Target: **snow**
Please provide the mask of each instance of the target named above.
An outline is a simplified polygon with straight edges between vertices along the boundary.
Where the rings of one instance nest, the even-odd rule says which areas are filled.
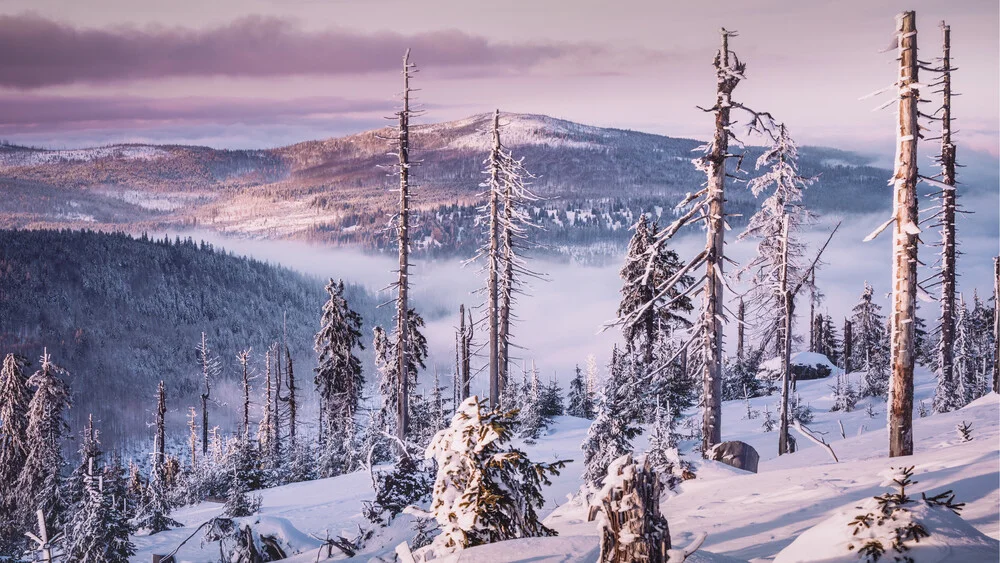
[[[145,145],[113,145],[103,147],[67,150],[35,150],[31,149],[0,151],[0,167],[13,167],[34,166],[64,162],[89,162],[97,160],[110,158],[122,160],[143,161],[150,161],[169,156],[170,152],[160,147]]]
[[[915,497],[924,490],[935,494],[953,488],[957,502],[966,502],[961,521],[931,521],[932,534],[940,529],[940,541],[927,538],[927,554],[943,553],[942,541],[964,554],[926,561],[997,561],[1000,556],[998,545],[972,533],[976,531],[994,540],[1000,537],[1000,465],[1000,396],[989,394],[958,411],[914,419],[914,455],[901,459],[888,459],[883,400],[873,400],[874,419],[865,414],[867,398],[852,413],[828,412],[833,400],[829,379],[798,381],[797,392],[814,410],[815,420],[808,426],[830,443],[841,461],[834,464],[826,451],[801,438],[798,453],[777,457],[778,432],[763,432],[762,416],[747,420],[743,400],[723,403],[723,440],[744,440],[758,451],[761,461],[757,475],[716,462],[706,462],[691,452],[695,440],[682,441],[683,454],[693,463],[697,479],[682,482],[675,493],[665,493],[661,508],[668,520],[674,548],[686,547],[701,531],[709,533],[704,545],[688,562],[771,561],[790,546],[821,545],[805,535],[846,513],[857,514],[856,507],[884,491],[884,472],[891,467],[914,465]],[[587,521],[587,505],[568,498],[580,489],[583,464],[581,447],[590,421],[558,416],[552,427],[524,449],[533,461],[572,460],[544,491],[546,504],[539,513],[545,524],[560,533],[558,537],[523,539],[469,549],[442,561],[533,561],[596,562],[599,542],[597,521]],[[264,490],[261,516],[242,520],[252,522],[258,519],[300,553],[288,561],[315,561],[317,541],[308,535],[356,537],[359,525],[368,526],[361,514],[362,501],[374,498],[367,472],[358,473]],[[172,516],[186,526],[150,537],[134,537],[138,550],[132,561],[147,563],[152,553],[167,553],[194,531],[194,527],[221,512],[222,504],[205,503],[176,510]],[[410,516],[401,516],[357,555],[358,562],[381,556],[390,561],[396,545],[413,537]],[[218,545],[207,543],[201,547],[198,536],[182,548],[178,562],[200,563],[218,560]],[[917,368],[914,405],[932,400],[935,382],[928,369]],[[963,444],[954,429],[962,420],[973,422],[973,440]],[[773,414],[778,396],[751,398],[751,409],[762,412],[766,404]],[[828,540],[812,554],[830,561],[839,561]],[[648,438],[644,435],[633,442],[637,453],[645,450]],[[799,561],[798,556],[790,552],[779,561]],[[845,426],[847,438],[841,438],[838,422]],[[684,414],[698,417],[697,410]],[[917,515],[928,520],[934,515]]]

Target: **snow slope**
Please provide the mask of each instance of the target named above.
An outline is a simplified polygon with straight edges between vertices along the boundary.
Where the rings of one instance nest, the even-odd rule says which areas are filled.
[[[824,450],[800,437],[798,453],[776,458],[777,432],[763,432],[760,416],[748,420],[743,400],[724,403],[723,438],[744,440],[754,446],[762,456],[758,474],[750,474],[718,463],[701,461],[696,454],[686,453],[695,462],[698,478],[684,482],[677,493],[662,501],[675,547],[687,545],[699,531],[709,534],[697,561],[771,561],[803,533],[842,510],[851,510],[866,499],[883,492],[881,473],[891,466],[915,465],[913,495],[954,489],[958,501],[968,503],[961,515],[967,523],[990,538],[1000,539],[1000,397],[991,394],[956,412],[915,419],[915,455],[901,459],[888,459],[884,401],[874,400],[875,419],[868,417],[864,400],[852,413],[828,413],[832,400],[829,379],[799,382],[798,393],[814,409],[815,419],[808,427],[825,434],[841,461],[835,464]],[[590,421],[561,416],[547,435],[525,448],[535,460],[574,459],[546,492],[545,523],[559,532],[559,537],[521,540],[471,549],[453,559],[457,561],[539,561],[596,562],[598,541],[596,522],[586,522],[586,507],[566,497],[579,489],[582,470],[581,445]],[[263,491],[262,516],[284,520],[300,534],[356,536],[359,524],[366,524],[361,514],[362,501],[374,497],[365,472]],[[151,553],[168,552],[204,520],[221,512],[221,505],[205,504],[178,510],[174,516],[188,527],[148,538],[136,537],[139,552],[132,561],[149,562]],[[405,517],[356,559],[360,561],[391,553],[394,546],[413,534]],[[218,558],[218,547],[212,543],[201,547],[196,536],[182,551],[180,561],[205,562]],[[926,370],[917,370],[916,404],[933,394],[933,379]],[[961,444],[953,428],[961,421],[972,421],[974,441]],[[777,396],[751,399],[751,410],[762,412],[765,405],[774,413]],[[291,561],[314,561],[316,544],[299,539],[304,553]],[[996,562],[1000,556],[996,542],[986,548]],[[635,442],[639,451],[647,444],[644,436]],[[841,438],[838,420],[843,424],[847,438]],[[694,446],[694,440],[685,442],[686,449]]]

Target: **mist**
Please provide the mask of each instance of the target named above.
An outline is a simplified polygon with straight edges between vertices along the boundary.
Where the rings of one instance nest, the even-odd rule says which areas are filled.
[[[534,360],[543,379],[556,378],[565,388],[577,364],[583,366],[592,353],[604,370],[615,342],[621,342],[618,328],[603,329],[616,315],[621,284],[618,273],[624,258],[623,254],[600,267],[543,259],[532,259],[531,268],[545,274],[544,280],[532,280],[516,303],[513,334],[512,373]],[[888,218],[888,210],[846,217],[827,215],[803,234],[810,259],[838,221],[843,222],[825,252],[816,279],[824,297],[817,311],[832,316],[839,327],[859,298],[866,281],[874,287],[876,300],[888,314],[891,273],[891,233],[887,231],[870,243],[861,241]],[[453,374],[455,331],[460,303],[473,308],[473,315],[482,318],[482,295],[476,291],[485,284],[480,264],[457,260],[415,260],[411,275],[413,304],[425,319],[430,358],[427,371],[420,375],[419,388],[430,384],[435,368],[446,383]],[[391,303],[395,294],[385,289],[395,280],[396,257],[294,241],[238,239],[202,231],[185,233],[231,251],[283,266],[318,278],[340,278],[363,286]],[[975,289],[983,299],[992,296],[992,257],[998,253],[998,226],[1000,203],[997,193],[978,192],[969,194],[961,200],[965,208],[977,212],[959,216],[959,289],[970,302]],[[940,238],[936,229],[924,225],[919,280],[932,276],[939,249],[932,246]],[[693,227],[669,243],[684,261],[704,247],[704,232]],[[754,255],[755,243],[751,241],[736,242],[736,228],[727,235],[727,254],[742,265]],[[935,326],[938,313],[937,303],[918,302],[919,312],[929,330]],[[483,361],[474,361],[473,393],[483,393],[488,387],[487,377],[481,373]],[[797,334],[807,330],[801,323],[809,295],[798,296]],[[727,300],[748,288],[745,280],[730,279]],[[726,328],[726,351],[734,353],[736,323],[730,322]],[[481,346],[486,339],[485,329],[477,326],[476,343]],[[735,278],[736,267],[728,266],[727,277]],[[364,327],[365,335],[373,327]]]

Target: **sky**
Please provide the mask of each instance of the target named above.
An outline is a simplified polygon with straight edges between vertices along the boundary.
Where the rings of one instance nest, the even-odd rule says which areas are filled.
[[[438,122],[492,110],[544,114],[593,125],[626,128],[681,137],[706,138],[712,119],[696,107],[713,104],[714,76],[711,64],[722,27],[739,32],[730,46],[747,65],[746,78],[734,97],[785,122],[800,142],[883,154],[892,152],[893,111],[872,111],[882,100],[858,98],[890,84],[895,78],[894,52],[881,52],[890,45],[896,12],[916,9],[922,60],[932,61],[940,52],[942,18],[951,24],[956,91],[957,143],[971,150],[1000,155],[1000,55],[1000,9],[996,0],[931,1],[798,0],[707,3],[653,0],[510,0],[499,3],[445,0],[175,0],[171,2],[143,0],[0,0],[0,137],[14,142],[56,148],[123,142],[190,143],[229,148],[260,148],[347,134],[381,126],[399,101],[401,56],[407,47],[420,70],[413,82],[425,113],[417,122]]]

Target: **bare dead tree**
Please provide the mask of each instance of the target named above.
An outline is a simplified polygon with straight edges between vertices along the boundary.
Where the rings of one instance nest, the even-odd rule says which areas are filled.
[[[282,450],[282,413],[281,404],[284,399],[282,392],[282,386],[283,378],[281,365],[282,361],[282,346],[280,342],[274,342],[271,347],[271,356],[274,361],[274,387],[273,402],[271,422],[272,427],[271,444],[271,450],[275,460],[280,459]]]
[[[940,268],[935,277],[941,286],[940,303],[940,315],[938,327],[939,340],[937,349],[938,379],[933,405],[935,412],[947,412],[961,406],[955,400],[954,358],[955,344],[957,231],[956,226],[957,200],[954,187],[956,183],[956,147],[952,140],[951,121],[951,101],[952,93],[951,80],[950,27],[942,21],[943,47],[939,68],[933,70],[940,72],[941,78],[939,82],[942,101],[939,111],[941,151],[937,159],[941,167],[939,178],[942,185],[939,193],[940,209],[927,220],[938,219],[941,237]]]
[[[994,344],[994,361],[993,382],[992,389],[994,393],[1000,393],[1000,256],[994,257],[994,324],[993,328]]]
[[[839,228],[840,222],[836,225],[810,265],[796,285],[792,287],[789,277],[789,267],[788,250],[789,246],[788,227],[788,217],[786,214],[783,229],[782,256],[780,287],[780,293],[783,301],[784,313],[782,329],[782,387],[779,429],[779,456],[792,451],[789,441],[789,388],[792,377],[790,360],[791,356],[792,326],[794,315],[794,302],[797,294],[809,281],[818,264],[823,253]]]
[[[918,178],[917,155],[917,141],[920,136],[919,116],[920,86],[918,79],[917,34],[914,11],[906,11],[896,17],[896,45],[899,64],[897,80],[890,88],[896,88],[896,97],[889,101],[897,104],[897,123],[896,155],[893,176],[890,182],[893,187],[893,215],[864,240],[869,242],[891,225],[893,226],[892,293],[892,313],[890,317],[891,359],[892,374],[889,389],[888,411],[889,457],[911,455],[913,450],[912,421],[915,323],[916,296],[919,290],[916,274],[918,260],[919,226],[916,186]]]
[[[851,361],[853,349],[852,343],[853,339],[852,322],[847,318],[845,318],[843,328],[843,342],[844,350],[843,354],[844,360],[844,366],[845,374],[851,373],[853,367]]]
[[[159,383],[157,393],[157,404],[155,428],[155,453],[153,461],[154,471],[158,471],[165,461],[165,426],[166,400],[165,385],[163,379]]]
[[[744,359],[745,335],[745,304],[743,296],[740,296],[738,304],[737,317],[737,358],[741,363]]]
[[[211,397],[211,379],[218,375],[219,367],[218,359],[213,354],[207,344],[206,334],[202,331],[201,340],[197,352],[202,369],[203,381],[203,390],[200,396],[202,411],[202,454],[207,454],[208,445],[209,423],[207,407]]]
[[[651,275],[660,244],[670,239],[684,226],[703,221],[706,227],[706,244],[704,249],[678,270],[673,277],[661,283],[653,300],[612,323],[630,326],[648,309],[670,292],[692,270],[704,266],[706,274],[666,304],[699,291],[703,293],[703,305],[700,317],[690,330],[691,338],[679,348],[682,355],[692,343],[699,341],[703,389],[702,451],[704,455],[721,440],[721,416],[724,303],[723,299],[725,250],[725,181],[727,177],[726,164],[729,159],[742,156],[729,152],[730,141],[741,144],[732,130],[731,110],[738,109],[749,114],[748,131],[752,133],[765,133],[774,138],[772,117],[767,112],[757,112],[732,99],[732,93],[744,76],[746,66],[729,48],[729,41],[736,33],[722,28],[720,48],[713,63],[716,70],[717,94],[715,105],[710,108],[698,108],[715,115],[715,131],[712,141],[700,148],[705,154],[693,162],[698,170],[706,174],[707,182],[704,188],[685,197],[676,207],[681,214],[671,225],[659,232],[656,241],[649,249],[646,276]]]
[[[488,159],[489,180],[487,185],[488,191],[488,250],[486,254],[487,264],[487,286],[486,291],[489,339],[488,364],[490,392],[490,407],[494,409],[499,407],[501,394],[500,361],[499,352],[500,348],[499,297],[500,270],[502,266],[500,258],[500,208],[501,187],[500,182],[502,151],[499,126],[499,110],[496,110],[493,118],[491,150]]]
[[[247,348],[237,353],[237,359],[241,367],[243,396],[243,411],[242,430],[244,438],[249,437],[250,416],[249,418],[250,404],[250,377],[249,362],[252,351],[252,348]]]
[[[474,324],[469,313],[469,321],[467,325],[466,320],[466,313],[464,304],[460,304],[460,322],[457,336],[458,340],[458,355],[457,359],[458,387],[458,398],[460,402],[470,396],[471,353],[472,341],[474,334]]]
[[[286,345],[285,350],[288,393],[282,400],[288,405],[289,431],[289,439],[291,451],[294,451],[296,447],[297,405],[296,392],[297,388],[295,382],[293,367],[293,362],[288,348]]]
[[[410,420],[409,397],[410,365],[409,335],[411,331],[410,310],[408,297],[409,291],[409,246],[410,242],[409,223],[411,192],[410,194],[410,119],[413,113],[410,107],[410,81],[416,66],[409,62],[410,51],[408,48],[403,57],[403,75],[402,106],[395,116],[398,120],[397,135],[395,140],[398,162],[395,166],[399,179],[399,208],[396,224],[398,248],[398,279],[395,285],[397,290],[396,309],[396,355],[398,392],[397,397],[397,437],[403,443],[409,432]]]

